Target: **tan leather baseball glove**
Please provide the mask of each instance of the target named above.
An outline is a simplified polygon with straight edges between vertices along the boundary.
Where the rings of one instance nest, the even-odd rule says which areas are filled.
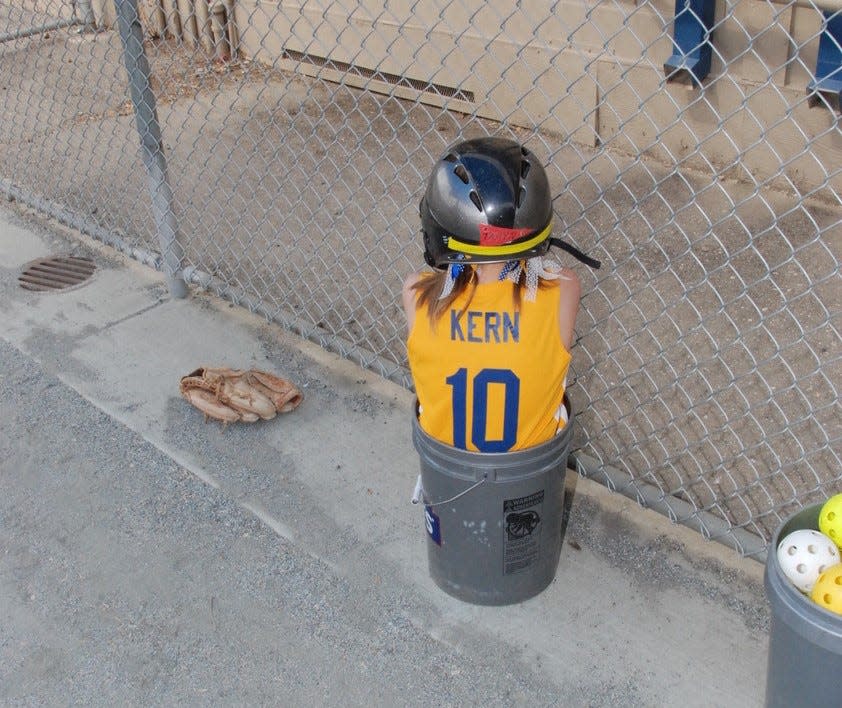
[[[232,422],[253,422],[272,419],[278,413],[290,412],[304,400],[300,390],[290,381],[267,372],[254,369],[240,370],[223,367],[202,367],[181,378],[179,387],[181,395],[189,402],[204,413],[206,422],[209,417],[225,424]]]

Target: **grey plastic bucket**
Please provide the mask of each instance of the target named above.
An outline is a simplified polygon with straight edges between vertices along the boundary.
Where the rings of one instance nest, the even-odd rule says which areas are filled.
[[[413,442],[420,456],[421,488],[427,534],[429,572],[435,583],[446,593],[466,602],[485,605],[505,605],[524,601],[542,592],[555,577],[560,554],[566,468],[574,420],[571,414],[565,428],[551,440],[538,446],[506,453],[483,453],[461,450],[437,441],[425,433],[413,415]]]
[[[777,549],[780,542],[791,532],[802,529],[818,529],[818,518],[821,504],[803,509],[785,521],[774,536],[768,550],[764,577],[766,592],[772,611],[767,671],[766,704],[768,708],[799,708],[839,706],[842,702],[842,617],[818,605],[795,588],[783,573],[777,560]]]

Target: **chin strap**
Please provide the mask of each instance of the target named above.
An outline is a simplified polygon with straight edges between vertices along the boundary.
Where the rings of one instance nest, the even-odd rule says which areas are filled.
[[[578,260],[588,266],[594,269],[599,269],[601,266],[601,262],[587,255],[572,245],[558,238],[552,237],[554,238],[550,238],[550,244],[563,250],[570,254]]]

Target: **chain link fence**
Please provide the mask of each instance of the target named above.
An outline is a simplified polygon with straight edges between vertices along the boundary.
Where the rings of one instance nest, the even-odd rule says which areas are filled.
[[[544,158],[554,191],[557,231],[604,262],[600,272],[580,271],[584,289],[569,393],[578,412],[578,470],[750,555],[762,555],[774,528],[793,509],[842,490],[840,383],[840,261],[842,257],[842,134],[834,72],[839,56],[840,2],[762,0],[650,2],[628,0],[494,3],[460,0],[413,3],[406,0],[3,0],[0,4],[0,182],[1,191],[168,273],[174,295],[183,281],[212,291],[408,387],[399,293],[403,276],[422,265],[417,206],[430,165],[450,142],[487,133],[515,137]],[[711,61],[709,71],[688,68],[699,53]]]

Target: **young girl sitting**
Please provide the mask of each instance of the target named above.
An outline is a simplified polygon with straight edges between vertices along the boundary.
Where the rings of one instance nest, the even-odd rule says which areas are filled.
[[[518,143],[500,138],[480,138],[453,145],[435,165],[419,208],[427,263],[437,271],[411,274],[403,285],[403,303],[408,323],[408,359],[417,394],[420,427],[431,437],[460,449],[483,452],[503,452],[530,447],[551,439],[567,422],[564,394],[581,288],[576,273],[543,258],[551,245],[558,245],[594,268],[600,264],[558,239],[552,239],[552,201],[546,173],[534,155]]]

